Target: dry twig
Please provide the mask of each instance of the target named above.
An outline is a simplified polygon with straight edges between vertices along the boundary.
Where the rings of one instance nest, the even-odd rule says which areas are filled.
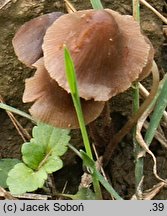
[[[64,0],[66,8],[68,13],[72,13],[77,11],[70,1],[68,0]]]
[[[7,111],[6,112],[7,114],[11,120],[16,129],[23,140],[25,142],[30,140],[31,138],[31,137],[28,132],[24,129],[14,116],[11,112]],[[5,103],[3,98],[2,97],[1,95],[0,97],[0,101],[1,103]]]
[[[151,188],[143,192],[141,195],[142,200],[150,200],[154,198],[166,185],[164,182],[159,182],[159,183],[155,185]],[[139,198],[135,195],[137,194],[134,194],[131,199],[132,200],[136,200]]]
[[[3,199],[13,200],[17,200],[17,198],[12,195],[4,189],[5,188],[0,187],[0,197],[5,198]]]
[[[140,0],[141,3],[147,7],[159,17],[163,22],[167,24],[167,18],[166,18],[153,7],[146,1],[144,0]]]

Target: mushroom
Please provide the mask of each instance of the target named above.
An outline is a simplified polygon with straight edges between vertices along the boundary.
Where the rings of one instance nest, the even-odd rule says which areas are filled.
[[[17,55],[19,60],[29,67],[39,59],[43,55],[42,48],[43,38],[45,34],[48,27],[58,18],[64,14],[60,12],[51,12],[53,13],[46,14],[33,19],[27,22],[23,25],[20,28],[15,35],[12,41],[16,55]]]
[[[74,106],[71,97],[64,89],[59,86],[55,80],[50,77],[44,66],[43,62],[43,58],[41,58],[33,65],[37,70],[34,76],[26,80],[25,86],[25,90],[23,96],[23,102],[35,102],[30,109],[30,113],[34,116],[36,120],[39,120],[43,122],[48,123],[54,126],[62,128],[78,128],[79,126]],[[85,119],[86,124],[92,121],[98,117],[103,109],[104,105],[104,102],[96,102],[93,100],[87,100],[81,99],[81,103]]]
[[[104,10],[86,10],[64,15],[55,21],[48,29],[44,37],[43,49],[44,55],[44,63],[47,70],[51,77],[57,81],[60,86],[68,92],[70,92],[69,86],[65,74],[65,69],[63,55],[63,44],[66,44],[71,54],[75,66],[79,91],[79,96],[87,100],[92,99],[96,101],[107,101],[112,97],[126,90],[131,86],[132,82],[138,79],[142,73],[143,68],[147,65],[148,59],[150,55],[150,44],[145,40],[145,36],[142,35],[139,24],[134,20],[132,16],[122,15],[110,9]]]
[[[140,73],[138,81],[140,81],[147,77],[149,74],[151,70],[153,65],[154,53],[154,49],[150,41],[146,36],[145,39],[145,40],[150,46],[149,54],[147,59],[147,63],[145,67],[143,68],[141,73]]]
[[[149,74],[151,67],[154,53],[153,48],[149,41],[141,33],[139,24],[134,20],[132,16],[122,15],[110,9],[104,10],[86,10],[75,12],[71,14],[62,15],[49,26],[42,27],[42,22],[37,19],[42,30],[42,35],[38,41],[39,32],[31,35],[29,30],[25,30],[29,33],[27,38],[25,34],[17,33],[13,41],[13,44],[19,59],[29,66],[37,68],[35,75],[31,78],[27,79],[23,99],[24,102],[34,102],[30,110],[30,112],[35,119],[51,124],[57,127],[65,127],[75,128],[79,127],[73,104],[71,99],[69,86],[65,75],[64,52],[63,48],[65,43],[68,48],[72,56],[74,62],[81,101],[86,124],[96,119],[100,114],[103,109],[105,101],[107,101],[112,97],[128,89],[131,85],[133,81],[142,79]],[[20,32],[24,32],[25,27],[21,27]],[[32,25],[30,28],[32,33],[33,28]],[[29,52],[32,49],[34,53]],[[27,44],[31,47],[30,49]]]

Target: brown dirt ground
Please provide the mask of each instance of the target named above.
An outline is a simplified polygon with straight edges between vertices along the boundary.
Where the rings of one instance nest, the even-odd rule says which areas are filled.
[[[22,96],[24,88],[24,80],[32,75],[33,71],[28,69],[18,61],[14,53],[11,41],[16,31],[24,22],[29,20],[42,14],[54,11],[66,11],[63,0],[52,1],[50,0],[19,0],[11,2],[5,7],[0,10],[0,80],[0,94],[8,104],[22,110],[27,111],[29,106],[22,103]],[[114,187],[124,199],[128,199],[133,195],[135,190],[134,177],[134,163],[133,146],[131,136],[130,134],[118,146],[106,171]],[[167,71],[167,66],[165,63],[167,59],[165,40],[162,29],[163,24],[161,20],[143,5],[141,7],[141,25],[144,32],[150,39],[156,51],[155,58],[158,64],[160,70],[161,76]],[[8,157],[13,158],[20,158],[20,147],[23,142],[10,120],[4,111],[0,109],[0,120],[1,124],[0,135],[0,157],[4,158]],[[82,166],[81,162],[74,154],[68,153],[65,159],[65,163],[64,168],[55,174],[56,185],[58,190],[61,191],[67,181],[68,182],[67,187],[65,192],[75,193],[78,186],[82,172]],[[111,115],[114,116],[113,121],[113,126],[120,128],[130,115],[132,108],[131,90],[112,99],[110,103]],[[167,178],[167,152],[155,139],[151,146],[151,149],[157,157],[158,171],[159,175],[163,178]],[[131,0],[102,0],[103,4],[106,8],[110,8],[118,11],[123,14],[132,14]],[[144,185],[144,189],[148,189],[158,182],[152,173],[152,169],[153,163],[149,156],[146,156],[144,170],[145,174]],[[73,3],[77,10],[92,8],[88,0],[72,0]],[[151,0],[148,2],[161,12],[166,13],[165,0],[159,0],[157,1]],[[73,131],[72,139],[71,143],[75,143],[79,148],[82,147],[82,140],[78,131]],[[31,131],[32,125],[29,121],[17,116],[17,118],[23,127],[29,131]],[[167,192],[165,188],[154,198],[159,199],[167,199]],[[149,88],[150,82],[150,78],[145,83]],[[106,200],[108,197],[106,194]]]

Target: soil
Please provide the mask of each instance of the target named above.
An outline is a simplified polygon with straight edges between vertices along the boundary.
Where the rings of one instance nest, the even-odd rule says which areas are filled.
[[[29,69],[19,62],[13,51],[12,43],[12,39],[17,29],[26,21],[43,14],[54,11],[59,11],[66,12],[64,1],[60,0],[53,1],[49,0],[19,0],[11,1],[1,9],[1,5],[6,1],[2,0],[0,2],[0,51],[0,94],[5,101],[9,105],[27,112],[30,105],[23,104],[22,100],[22,96],[24,89],[24,80],[32,75],[34,71]],[[106,172],[111,181],[113,186],[116,190],[123,198],[130,199],[135,191],[134,166],[134,157],[132,139],[130,134],[117,147],[111,160],[110,164],[106,167]],[[148,9],[145,6],[141,5],[141,26],[144,33],[150,38],[155,50],[155,59],[157,63],[162,77],[167,70],[167,66],[165,63],[167,59],[165,40],[162,29],[163,25],[162,21]],[[1,123],[0,138],[0,158],[21,158],[20,149],[23,141],[16,130],[5,111],[0,110],[0,119]],[[80,160],[73,153],[68,153],[64,159],[64,168],[56,173],[55,174],[56,188],[61,192],[66,182],[68,182],[65,193],[76,193],[82,173],[82,165]],[[131,114],[132,110],[132,99],[131,90],[128,91],[113,98],[110,102],[110,108],[111,116],[113,116],[113,123],[114,127],[119,128],[124,124]],[[151,146],[151,149],[157,158],[158,172],[162,178],[167,178],[167,152],[155,139]],[[131,0],[103,0],[102,2],[105,8],[110,8],[124,14],[132,14],[132,9]],[[145,158],[144,176],[144,189],[148,189],[154,186],[158,181],[154,176],[152,170],[153,163],[151,158],[147,155]],[[92,8],[88,0],[71,0],[77,10]],[[157,0],[159,1],[150,0],[149,3],[159,11],[164,14],[166,13],[165,0]],[[76,130],[72,132],[72,139],[71,143],[75,143],[79,149],[83,147],[80,132]],[[24,128],[31,132],[32,127],[32,123],[22,117],[16,116],[17,119]],[[167,192],[164,188],[154,199],[167,199]],[[144,83],[149,89],[151,84],[151,79],[148,78]],[[109,198],[106,194],[106,199],[110,199]]]

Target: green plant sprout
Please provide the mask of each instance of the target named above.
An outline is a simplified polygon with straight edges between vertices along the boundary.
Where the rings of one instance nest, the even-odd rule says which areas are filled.
[[[51,126],[41,123],[34,127],[32,133],[33,137],[30,141],[23,144],[21,149],[23,162],[17,164],[9,171],[7,181],[7,185],[9,189],[12,194],[20,194],[33,191],[39,188],[42,188],[49,174],[50,174],[62,168],[64,164],[60,158],[67,150],[67,145],[70,139],[69,133],[69,129],[63,129],[55,128]]]
[[[89,140],[84,122],[84,119],[81,106],[78,90],[77,86],[77,82],[76,75],[73,62],[69,52],[66,46],[64,46],[64,51],[66,70],[66,75],[68,83],[69,83],[71,94],[76,111],[80,127],[84,143],[86,151],[89,150],[86,153],[82,151],[80,152],[83,160],[83,163],[92,171],[91,173],[93,181],[95,193],[96,193],[96,199],[102,199],[101,191],[98,190],[100,190],[99,186],[99,182],[104,186],[109,193],[117,199],[122,199],[116,192],[112,187],[97,170],[95,164],[95,162],[93,160],[92,154],[93,153],[89,154],[91,150]]]
[[[84,162],[84,165],[88,167],[91,174],[95,176],[107,191],[117,200],[122,200],[122,196],[121,198],[118,194],[113,188],[104,178],[96,168],[95,162],[89,157],[88,156],[85,152],[81,150],[80,152]]]
[[[80,100],[77,84],[77,81],[74,66],[72,59],[68,50],[66,46],[64,44],[64,55],[66,72],[66,76],[70,89],[72,98],[76,112],[78,119],[81,132],[86,152],[91,159],[93,159],[92,153],[90,145],[88,136],[85,125]],[[93,184],[97,199],[102,199],[102,196],[100,187],[99,183],[97,179],[93,174],[92,176]]]
[[[83,151],[82,150],[78,151],[77,149],[73,149],[74,147],[69,144],[67,145],[81,158],[82,158],[84,164],[88,169],[90,173],[95,175],[95,176],[103,186],[111,195],[113,197],[117,200],[122,200],[123,198],[119,196],[119,195],[103,176],[100,173],[97,169],[94,161]],[[90,197],[90,196],[95,198],[95,197],[94,193],[87,188],[83,188],[77,192],[78,193],[74,195],[64,194],[60,194],[68,197],[76,199],[76,197],[80,196],[85,199],[89,199],[87,198]],[[88,197],[85,196],[87,195]],[[85,190],[82,190],[83,189]]]

